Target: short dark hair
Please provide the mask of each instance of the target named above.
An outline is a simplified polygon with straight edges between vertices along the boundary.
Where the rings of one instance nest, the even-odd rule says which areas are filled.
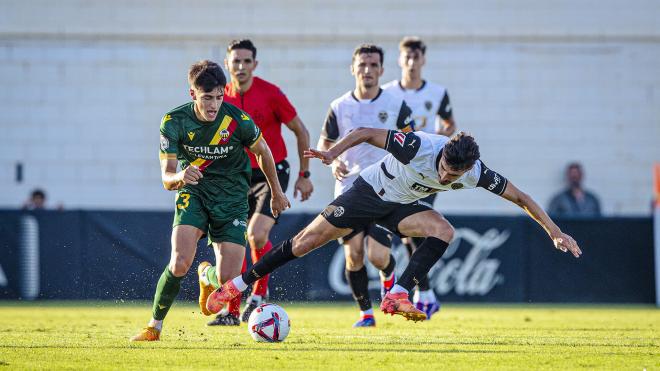
[[[399,50],[402,51],[405,49],[410,49],[414,51],[417,50],[421,51],[422,55],[424,55],[426,50],[426,46],[424,42],[419,37],[415,36],[405,36],[399,44]]]
[[[210,92],[218,87],[224,88],[227,82],[226,78],[222,69],[217,63],[209,60],[203,60],[193,64],[190,68],[188,74],[188,79],[190,86],[199,89],[201,89],[205,92]]]
[[[228,54],[233,50],[240,49],[244,49],[249,50],[253,53],[253,58],[256,59],[257,51],[256,47],[254,45],[251,40],[247,39],[236,39],[238,40],[233,40],[228,44],[227,49],[227,54]]]
[[[479,147],[475,140],[472,136],[461,131],[452,137],[443,149],[443,156],[447,164],[451,169],[459,171],[466,170],[472,167],[474,164],[480,157]]]
[[[567,171],[572,169],[575,168],[576,168],[581,171],[582,169],[582,165],[578,162],[574,162],[576,161],[569,163],[567,166]]]
[[[34,189],[31,193],[31,198],[40,197],[44,199],[46,198],[45,190],[44,192],[42,189],[36,188],[38,189]]]
[[[355,58],[360,54],[367,53],[375,53],[379,54],[380,58],[381,66],[383,65],[384,61],[384,52],[382,48],[374,44],[361,44],[355,48],[352,58],[352,62],[354,62]]]

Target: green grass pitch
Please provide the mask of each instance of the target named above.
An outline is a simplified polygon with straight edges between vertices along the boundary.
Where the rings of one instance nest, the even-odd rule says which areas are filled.
[[[350,304],[317,304],[281,303],[291,317],[292,329],[285,343],[255,343],[247,332],[246,326],[223,328],[204,326],[207,320],[192,303],[176,303],[168,316],[160,343],[129,343],[128,338],[144,326],[150,315],[150,303],[76,302],[42,302],[31,303],[0,302],[0,369],[164,369],[250,370],[255,369],[330,369],[373,370],[485,369],[564,370],[575,369],[660,370],[660,311],[651,306],[608,306],[478,305],[447,305],[429,322],[413,323],[397,316],[376,315],[377,328],[355,329],[350,327],[357,318],[357,308]]]

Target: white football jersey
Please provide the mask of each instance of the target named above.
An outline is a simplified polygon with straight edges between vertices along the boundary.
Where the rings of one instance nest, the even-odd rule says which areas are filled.
[[[386,149],[390,153],[377,163],[364,170],[361,174],[362,178],[373,187],[374,191],[385,201],[407,204],[424,198],[433,193],[444,191],[466,189],[482,187],[500,196],[506,188],[507,179],[486,167],[481,160],[477,160],[473,167],[454,182],[446,185],[440,184],[438,169],[442,149],[450,139],[444,136],[421,132],[407,133],[392,131],[387,134]]]
[[[452,117],[452,109],[447,89],[443,86],[424,80],[422,86],[418,89],[405,89],[401,84],[399,80],[394,80],[382,86],[383,89],[403,99],[413,112],[413,118],[415,122],[415,130],[435,134],[442,124],[437,118],[448,119]]]
[[[360,100],[350,91],[333,101],[322,129],[321,137],[332,142],[338,141],[353,130],[360,127],[402,130],[409,132],[414,124],[410,109],[401,98],[388,93],[381,89],[376,97],[372,99]],[[347,177],[341,181],[337,180],[335,184],[335,198],[350,187],[361,171],[370,165],[379,161],[388,153],[384,150],[366,143],[362,143],[344,152],[338,159],[345,163],[349,172]]]

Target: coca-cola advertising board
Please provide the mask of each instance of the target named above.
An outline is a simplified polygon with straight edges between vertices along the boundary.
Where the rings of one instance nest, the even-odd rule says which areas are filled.
[[[456,229],[455,237],[442,258],[432,268],[429,275],[431,286],[443,302],[655,302],[652,218],[559,219],[557,224],[578,241],[584,253],[578,260],[555,249],[544,230],[528,217],[522,215],[514,217],[479,216],[446,216]],[[32,212],[0,211],[0,293],[0,299],[74,299],[151,300],[159,276],[169,261],[172,212],[102,211],[73,210]],[[296,259],[274,272],[269,287],[271,301],[352,300],[345,278],[343,249],[334,241],[300,259]],[[292,237],[317,215],[289,213],[281,217],[271,233],[271,240],[275,244]],[[193,269],[182,283],[180,300],[196,300],[198,293],[196,277]],[[391,252],[397,261],[396,273],[400,274],[407,264],[409,254],[396,238]],[[378,271],[367,263],[372,299],[378,299],[380,286]],[[212,250],[201,240],[193,266],[204,260],[215,261]]]

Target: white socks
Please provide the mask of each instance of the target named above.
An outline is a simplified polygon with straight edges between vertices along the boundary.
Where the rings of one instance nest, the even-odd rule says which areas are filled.
[[[430,290],[420,291],[421,290],[416,290],[413,296],[413,301],[415,302],[419,302],[428,303],[437,302],[437,299],[433,290],[431,288]]]
[[[152,318],[149,322],[148,325],[149,327],[153,327],[159,331],[163,330],[162,329],[163,320],[156,320]]]
[[[212,268],[212,266],[206,266],[202,272],[201,277],[203,283],[207,285],[210,285],[210,281],[208,279],[207,273],[210,268]]]
[[[363,318],[368,315],[373,317],[374,313],[373,308],[371,308],[365,311],[360,311],[360,315],[362,319]]]
[[[241,275],[240,275],[236,277],[235,277],[232,281],[237,289],[242,292],[246,290],[248,286],[243,280]]]

